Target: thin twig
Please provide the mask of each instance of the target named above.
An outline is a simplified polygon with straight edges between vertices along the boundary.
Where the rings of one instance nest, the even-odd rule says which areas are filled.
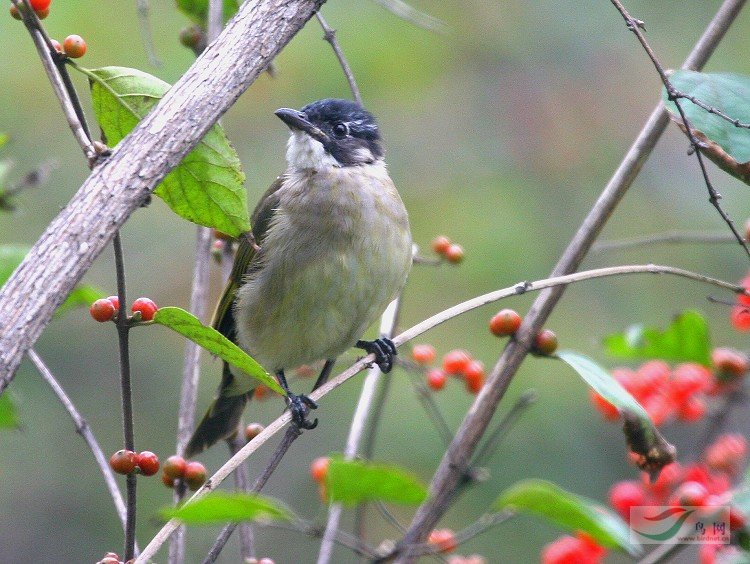
[[[151,65],[155,67],[161,67],[162,63],[155,51],[153,40],[153,36],[150,21],[150,7],[147,0],[136,0],[138,21],[141,37],[148,60]]]
[[[602,241],[596,243],[591,249],[592,253],[614,250],[619,250],[648,245],[665,243],[672,244],[694,243],[707,244],[735,242],[735,237],[724,232],[716,233],[708,233],[704,231],[669,231],[667,232],[633,237],[625,239]]]
[[[240,556],[242,561],[246,562],[255,557],[256,550],[253,529],[250,522],[239,523],[239,534]],[[238,491],[248,492],[252,491],[249,474],[249,469],[247,464],[243,464],[238,466],[234,473],[235,486]],[[242,424],[240,424],[239,431],[234,437],[227,440],[230,450],[231,456],[233,456],[244,446],[245,442],[242,432]]]
[[[120,382],[121,386],[124,448],[135,452],[134,435],[132,393],[129,352],[129,338],[130,324],[127,319],[125,307],[126,301],[126,291],[124,261],[120,234],[118,230],[113,240],[119,305],[119,310],[116,320],[120,360]],[[136,474],[132,472],[126,476],[127,507],[127,515],[125,531],[125,545],[124,552],[126,561],[134,557],[135,543],[136,503]]]
[[[393,338],[393,342],[398,346],[457,316],[487,304],[493,303],[502,299],[532,291],[536,291],[598,278],[628,274],[646,273],[653,274],[667,274],[690,279],[713,285],[738,293],[743,293],[744,289],[740,286],[681,269],[656,265],[631,265],[627,266],[604,268],[555,277],[535,282],[522,282],[516,285],[502,290],[498,290],[469,300],[434,315]],[[201,499],[216,487],[251,455],[291,421],[291,414],[287,410],[272,422],[258,435],[222,466],[215,473],[186,503]],[[343,384],[366,367],[371,366],[375,359],[374,354],[369,354],[354,363],[347,369],[308,395],[314,402],[319,400]],[[140,555],[137,562],[148,562],[179,525],[179,521],[174,519],[166,523]]]
[[[363,105],[362,98],[350,66],[335,36],[336,31],[330,27],[322,15],[321,11],[317,11],[316,16],[324,32],[324,38],[331,46],[342,68],[344,74],[348,82],[354,98],[359,105]]]
[[[362,437],[365,431],[367,421],[371,413],[376,392],[382,373],[377,365],[373,365],[369,370],[365,379],[350,427],[344,452],[344,457],[349,460],[357,456]],[[329,508],[327,523],[319,551],[317,564],[327,564],[332,557],[335,532],[338,530],[343,507],[340,503],[334,503]],[[379,334],[389,338],[393,336],[398,317],[400,297],[390,303],[382,315],[380,321]]]
[[[668,99],[674,103],[680,115],[686,130],[686,134],[695,153],[709,196],[709,200],[733,233],[738,242],[750,258],[750,249],[736,228],[733,221],[723,209],[719,202],[721,196],[716,190],[709,177],[701,149],[701,142],[696,138],[691,124],[680,102],[676,90],[669,79],[665,70],[658,59],[655,53],[648,43],[642,31],[644,23],[632,17],[619,0],[610,0],[624,19],[629,30],[633,32],[651,60],[667,91]]]
[[[259,493],[267,481],[276,469],[284,456],[292,444],[301,434],[301,430],[295,425],[290,425],[281,441],[272,455],[264,469],[255,481],[250,491],[254,493]],[[237,525],[236,523],[230,523],[223,529],[211,548],[205,559],[203,560],[203,564],[212,564],[216,560],[234,531]],[[214,477],[211,477],[212,487],[219,484],[213,484]],[[139,558],[136,562],[140,562]]]
[[[688,100],[694,104],[705,110],[710,114],[713,114],[727,121],[737,128],[741,128],[750,129],[750,123],[744,123],[732,117],[720,110],[707,104],[696,97],[675,89],[673,95],[677,98],[683,98]]]
[[[453,434],[435,401],[432,393],[423,382],[421,378],[409,371],[408,374],[413,388],[420,403],[439,434],[445,447],[449,445],[453,437]]]
[[[379,552],[356,537],[343,531],[337,531],[335,542],[350,549],[358,555],[371,560],[375,559],[381,556]],[[283,530],[300,532],[313,538],[322,538],[323,534],[323,528],[302,518],[296,518],[292,524],[281,521],[270,521],[264,524],[265,526],[282,529]]]
[[[541,293],[532,305],[516,335],[516,340],[510,341],[491,371],[485,384],[459,427],[449,448],[444,455],[433,477],[430,487],[430,497],[418,509],[403,542],[405,547],[424,540],[448,508],[463,475],[465,461],[469,460],[487,429],[499,404],[530,348],[532,340],[549,316],[564,293],[565,287],[555,287]],[[577,231],[553,270],[553,276],[566,275],[577,269],[618,204],[627,191],[669,123],[669,117],[661,102],[654,110],[616,171]],[[744,4],[746,0],[725,0],[685,62],[682,68],[698,70],[702,67],[718,45]],[[399,562],[413,562],[414,558],[407,554]]]
[[[42,377],[51,388],[73,420],[76,431],[84,439],[92,453],[101,472],[114,503],[116,510],[124,529],[126,525],[126,506],[112,470],[104,453],[88,423],[79,412],[70,398],[39,355],[33,348],[28,350],[28,356]]]

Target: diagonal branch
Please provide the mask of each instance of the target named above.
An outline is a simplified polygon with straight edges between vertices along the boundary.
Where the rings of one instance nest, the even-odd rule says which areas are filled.
[[[110,157],[95,169],[68,204],[51,223],[0,292],[0,393],[7,387],[25,353],[35,342],[55,311],[122,225],[171,169],[175,167],[268,65],[271,61],[316,12],[324,0],[265,0],[245,3],[219,36],[162,99],[156,107],[115,149]]]
[[[425,540],[429,532],[447,510],[462,476],[466,462],[470,460],[487,428],[498,405],[520,365],[528,353],[533,337],[540,329],[565,291],[562,286],[546,290],[536,299],[517,334],[517,338],[510,342],[492,370],[485,385],[474,402],[440,463],[430,486],[430,497],[418,510],[403,541],[406,552],[398,562],[413,562],[415,557],[409,555],[407,547]],[[575,272],[607,221],[639,172],[667,125],[669,120],[661,102],[652,113],[648,121],[554,268],[553,276]],[[744,5],[745,0],[725,0],[717,13],[685,62],[684,68],[699,69],[704,65]]]

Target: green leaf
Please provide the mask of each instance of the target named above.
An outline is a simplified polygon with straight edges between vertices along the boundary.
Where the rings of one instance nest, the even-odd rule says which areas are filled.
[[[207,17],[209,0],[177,0],[177,5],[178,9],[191,19],[195,23],[200,25],[205,29],[207,26]],[[223,15],[225,23],[234,15],[238,9],[238,4],[237,0],[224,0],[223,5]]]
[[[340,456],[332,456],[325,479],[326,491],[331,501],[353,506],[359,503],[370,501],[379,501],[406,504],[419,504],[427,498],[427,490],[417,477],[398,467],[390,465],[374,464],[356,460],[345,460]]]
[[[15,406],[11,399],[10,395],[7,391],[0,396],[0,429],[13,429],[18,428],[20,423]]]
[[[558,357],[572,367],[591,388],[619,410],[625,421],[624,430],[630,449],[643,457],[638,466],[656,476],[662,467],[674,461],[677,451],[663,436],[654,425],[645,410],[622,385],[603,368],[591,359],[573,351],[564,350],[557,353]]]
[[[177,167],[168,174],[154,192],[178,215],[195,223],[215,228],[235,237],[250,230],[246,191],[243,185],[245,178],[236,152],[226,137],[222,128],[217,124],[207,133],[194,150],[189,153]],[[109,144],[113,146],[120,142],[157,103],[170,88],[169,84],[153,76],[135,69],[119,67],[106,67],[82,71],[89,76],[94,111]]]
[[[0,286],[2,286],[21,262],[29,251],[28,247],[12,245],[0,245]],[[95,300],[106,296],[104,293],[90,285],[80,285],[75,287],[66,300],[61,304],[56,313],[57,316],[68,310],[80,305],[89,306]]]
[[[215,491],[202,498],[176,508],[172,507],[165,508],[160,511],[163,518],[168,519],[175,518],[188,525],[203,525],[220,523],[265,520],[278,520],[287,521],[292,518],[290,512],[273,499],[256,494],[242,493],[230,493],[219,491]]]
[[[700,149],[722,169],[745,182],[750,184],[750,129],[736,127],[726,120],[698,106],[686,99],[680,99],[679,102],[697,138],[707,145]],[[750,77],[731,73],[702,73],[693,71],[679,70],[673,72],[669,78],[675,88],[683,93],[691,95],[708,105],[721,111],[731,117],[745,123],[750,123]],[[671,119],[685,131],[684,124],[675,104],[667,99],[666,88],[662,94]]]
[[[214,328],[203,325],[198,318],[183,309],[175,307],[162,307],[156,312],[153,322],[172,329],[217,356],[243,371],[244,374],[235,374],[235,386],[231,390],[231,395],[240,395],[247,392],[255,386],[253,379],[258,381],[280,394],[285,395],[283,390],[274,378],[269,375],[259,363]]]
[[[641,550],[640,546],[629,541],[629,526],[615,513],[591,500],[571,493],[550,482],[536,479],[531,479],[518,482],[501,494],[494,503],[493,508],[498,511],[509,509],[513,511],[531,513],[542,517],[572,532],[582,531],[590,535],[602,546],[609,548],[619,548],[634,556],[640,554]]]
[[[614,334],[605,338],[604,343],[606,350],[610,355],[621,358],[636,359],[661,359],[674,362],[694,362],[706,366],[711,366],[710,353],[711,347],[707,323],[699,312],[688,310],[677,316],[668,328],[664,330],[656,328],[647,328],[640,325],[633,326],[624,333]]]

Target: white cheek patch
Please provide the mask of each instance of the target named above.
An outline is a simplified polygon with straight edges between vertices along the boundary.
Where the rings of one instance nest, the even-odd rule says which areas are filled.
[[[354,162],[359,163],[371,163],[376,160],[373,154],[369,148],[365,147],[359,147],[353,152],[352,156]]]
[[[287,156],[287,161],[290,167],[298,169],[319,169],[332,166],[341,166],[333,156],[326,152],[322,144],[305,133],[301,131],[293,131],[288,141]]]

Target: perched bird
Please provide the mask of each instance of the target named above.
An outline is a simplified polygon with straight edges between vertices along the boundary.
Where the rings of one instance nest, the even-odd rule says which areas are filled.
[[[396,350],[390,339],[358,340],[404,286],[412,261],[412,244],[407,212],[386,168],[381,137],[374,117],[356,102],[326,98],[303,107],[301,111],[282,108],[274,112],[291,130],[286,156],[287,170],[268,188],[251,217],[252,233],[241,239],[231,276],[215,315],[213,326],[275,375],[287,393],[287,401],[296,426],[312,429],[318,422],[307,420],[308,411],[317,407],[307,396],[290,393],[283,370],[325,359],[325,363],[315,387],[325,383],[337,356],[353,346],[375,354],[377,363],[384,372],[389,372]],[[230,366],[225,363],[218,395],[187,445],[186,456],[192,456],[235,432],[247,400],[254,391],[232,389],[236,376]]]

